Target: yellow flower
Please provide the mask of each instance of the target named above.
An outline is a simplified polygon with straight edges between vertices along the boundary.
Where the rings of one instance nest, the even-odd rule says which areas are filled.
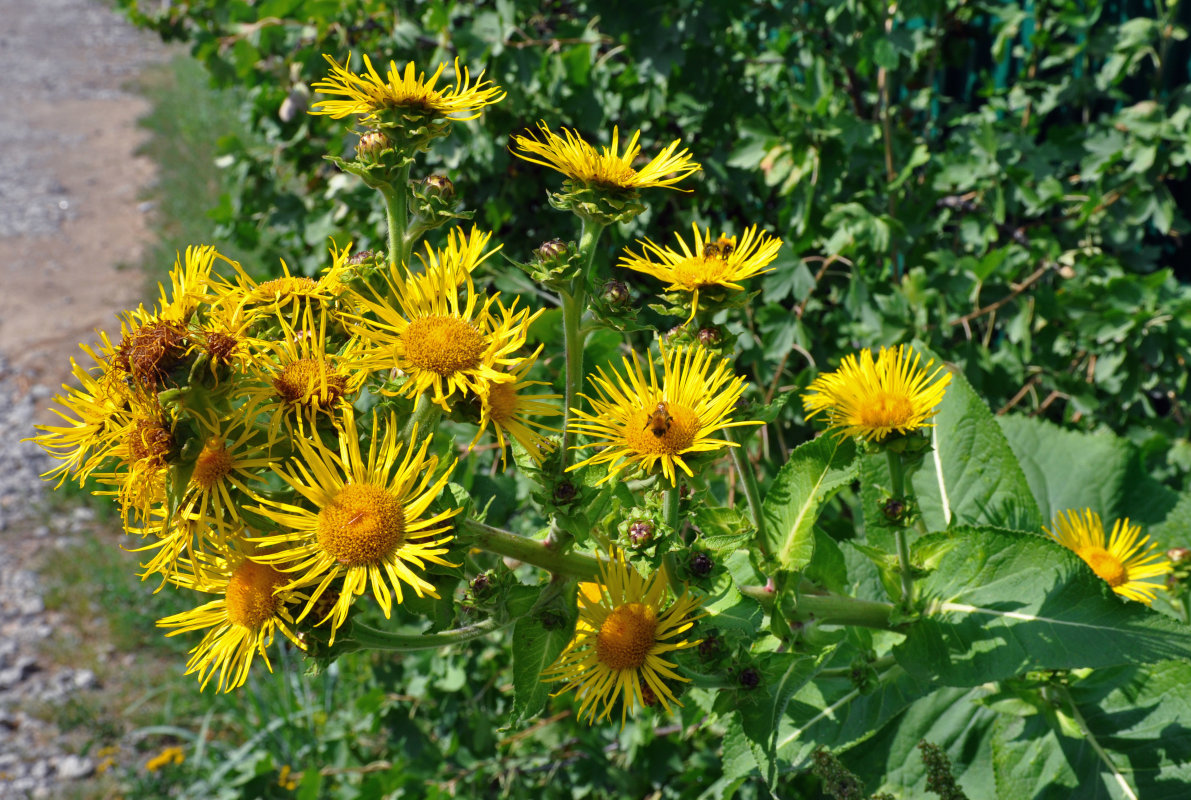
[[[407,376],[405,383],[392,394],[414,398],[429,393],[431,401],[449,411],[448,399],[457,392],[464,397],[482,395],[490,383],[510,382],[515,379],[504,370],[519,365],[515,352],[524,345],[529,326],[542,311],[530,315],[527,310],[504,309],[498,302],[499,293],[480,300],[470,279],[460,288],[455,270],[439,268],[416,278],[407,272],[404,279],[389,284],[389,291],[395,296],[397,308],[380,299],[355,295],[358,310],[371,313],[375,319],[357,316],[358,324],[352,325],[352,331],[366,346],[359,363],[372,371],[398,369]]]
[[[411,568],[424,568],[428,562],[452,567],[445,559],[450,519],[459,508],[427,516],[427,509],[444,488],[454,464],[435,477],[438,457],[427,457],[429,437],[418,448],[399,445],[396,415],[389,414],[383,435],[374,417],[367,459],[362,456],[355,416],[348,406],[339,433],[339,453],[328,450],[319,440],[298,439],[298,456],[280,476],[305,502],[299,505],[269,500],[256,510],[276,523],[281,532],[251,540],[258,546],[270,551],[257,557],[293,574],[290,586],[317,585],[298,620],[304,618],[333,583],[343,580],[336,602],[321,623],[331,618],[331,643],[356,596],[370,588],[387,618],[391,612],[392,600],[403,602],[402,582],[412,588],[417,596],[438,596],[433,585]]]
[[[579,719],[587,715],[589,722],[608,718],[619,698],[621,705],[621,723],[640,706],[652,706],[660,702],[668,713],[672,703],[681,707],[667,681],[688,682],[675,671],[675,664],[663,658],[667,653],[691,647],[699,643],[680,638],[697,620],[700,600],[686,592],[667,606],[664,602],[669,581],[664,567],[645,579],[625,561],[623,553],[615,552],[611,561],[601,564],[601,584],[582,584],[579,600],[579,617],[573,639],[554,664],[542,673],[546,681],[567,681],[556,695],[574,689],[580,701]]]
[[[218,672],[217,691],[229,692],[245,683],[254,655],[259,653],[272,672],[266,651],[278,629],[299,649],[305,649],[294,629],[294,620],[285,606],[305,598],[286,589],[287,576],[273,566],[239,554],[231,553],[225,556],[210,556],[196,573],[200,577],[191,588],[222,596],[197,608],[161,619],[157,626],[173,629],[168,636],[199,630],[208,630],[200,644],[191,650],[186,675],[197,673],[203,690],[214,675]]]
[[[562,137],[556,134],[543,122],[539,122],[541,139],[534,135],[514,136],[514,156],[561,172],[569,179],[583,185],[627,191],[653,187],[675,188],[677,183],[702,168],[692,160],[688,149],[678,150],[681,140],[674,140],[647,164],[638,170],[632,167],[641,150],[638,144],[640,131],[635,132],[622,152],[619,145],[618,128],[614,128],[611,145],[598,150],[570,130],[564,128]]]
[[[180,365],[189,349],[187,322],[175,319],[176,314],[156,314],[148,312],[142,304],[136,310],[122,313],[120,343],[113,348],[105,334],[102,338],[101,351],[109,356],[109,365],[124,378],[146,392],[158,392],[173,383],[173,370]]]
[[[55,396],[54,401],[63,409],[51,408],[52,412],[62,418],[64,425],[36,425],[43,433],[32,439],[62,464],[44,473],[43,478],[58,480],[58,486],[70,476],[74,477],[80,484],[112,454],[112,450],[120,443],[131,405],[135,402],[143,404],[143,400],[133,400],[139,393],[122,380],[112,380],[104,373],[96,375],[96,368],[86,369],[71,358],[72,372],[78,387],[63,387],[67,394]],[[102,359],[86,344],[81,347],[96,364]]]
[[[161,296],[161,318],[181,325],[187,323],[198,308],[209,300],[211,275],[216,258],[236,268],[238,264],[218,253],[213,246],[191,246],[186,249],[185,258],[178,254],[175,264],[170,273],[170,291],[168,295],[164,286],[159,284]]]
[[[154,505],[163,501],[166,496],[166,475],[170,466],[178,460],[175,432],[176,420],[153,396],[146,399],[136,397],[120,421],[119,440],[107,453],[119,461],[110,472],[97,472],[93,475],[99,483],[116,487],[116,491],[95,491],[97,495],[116,495],[119,499],[125,524],[131,519],[148,520]]]
[[[867,440],[881,441],[893,432],[906,433],[932,425],[927,421],[934,416],[952,377],[942,364],[928,375],[933,359],[920,369],[920,356],[900,345],[895,349],[881,348],[875,363],[870,350],[862,350],[858,355],[845,356],[838,370],[819,376],[802,397],[808,419],[820,414],[826,415],[829,430],[838,430],[841,436],[861,436]]]
[[[614,478],[620,471],[637,464],[649,472],[660,462],[664,476],[677,486],[676,466],[691,477],[693,473],[683,457],[735,445],[727,440],[711,438],[716,432],[731,427],[760,424],[752,421],[731,421],[731,414],[744,389],[744,379],[733,375],[727,358],[714,365],[712,353],[701,347],[662,347],[663,376],[660,384],[652,359],[647,382],[636,353],[624,360],[625,376],[616,373],[610,378],[601,368],[591,381],[600,395],[596,397],[582,396],[592,405],[591,413],[572,407],[575,418],[574,430],[592,437],[596,441],[575,448],[600,448],[594,455],[568,468],[573,471],[587,464],[608,464],[608,473],[600,483]]]
[[[348,406],[367,378],[368,372],[357,352],[357,343],[353,338],[337,352],[328,353],[327,315],[325,309],[319,309],[317,322],[311,309],[305,309],[300,328],[293,327],[284,318],[276,318],[282,329],[282,335],[276,340],[262,344],[270,357],[257,357],[260,373],[258,383],[243,386],[250,407],[259,408],[270,415],[269,436],[274,435],[283,422],[288,428],[296,422],[299,432],[304,431],[306,423],[314,427],[319,414],[334,416],[336,412]]]
[[[183,763],[185,759],[185,753],[181,747],[173,746],[165,748],[156,756],[150,759],[146,763],[146,769],[150,772],[155,772],[166,766],[173,765],[179,765]]]
[[[331,65],[330,77],[312,83],[312,88],[324,94],[342,96],[343,99],[319,101],[310,113],[340,119],[353,114],[362,116],[362,121],[371,124],[389,121],[390,114],[461,121],[478,118],[484,107],[497,103],[505,97],[505,92],[490,82],[484,81],[482,71],[473,85],[467,68],[460,72],[457,58],[454,65],[455,83],[446,88],[436,89],[436,84],[446,65],[441,62],[433,75],[427,80],[424,72],[418,75],[414,62],[407,63],[402,72],[392,60],[383,79],[373,67],[368,56],[364,54],[365,74],[357,74],[340,65],[329,55],[323,56]]]
[[[473,447],[490,423],[495,432],[501,452],[502,464],[505,463],[506,432],[519,443],[536,463],[540,464],[553,445],[531,428],[537,428],[552,431],[558,430],[530,420],[529,416],[561,416],[561,410],[547,401],[563,399],[559,394],[522,394],[523,390],[536,386],[548,386],[545,382],[524,380],[544,346],[539,344],[538,349],[510,373],[515,380],[489,384],[481,394],[481,405],[480,428],[472,443]]]
[[[1082,513],[1071,510],[1057,514],[1053,522],[1056,531],[1043,528],[1055,540],[1075,553],[1091,567],[1096,574],[1108,583],[1118,595],[1147,604],[1151,603],[1157,591],[1166,588],[1164,584],[1151,582],[1145,579],[1165,575],[1171,571],[1172,565],[1153,542],[1143,535],[1139,526],[1130,525],[1128,518],[1115,521],[1111,533],[1107,537],[1100,516],[1086,508]]]
[[[767,267],[776,257],[783,241],[763,234],[758,235],[756,226],[745,230],[739,242],[736,236],[728,237],[725,233],[713,242],[709,230],[702,235],[696,223],[693,229],[692,246],[688,247],[681,235],[675,234],[680,250],[660,247],[648,239],[637,242],[644,246],[641,256],[627,250],[618,266],[651,275],[666,283],[667,291],[682,291],[692,293],[691,319],[697,311],[700,290],[712,287],[722,287],[738,291],[744,289],[737,282],[768,271]]]
[[[237,264],[233,264],[236,274],[236,284],[223,284],[219,289],[221,306],[234,309],[234,318],[245,317],[253,320],[274,315],[295,319],[308,310],[317,314],[343,291],[343,284],[338,280],[350,255],[345,247],[341,252],[332,247],[331,253],[335,263],[317,279],[291,273],[285,261],[281,261],[282,275],[259,283]]]
[[[452,282],[457,287],[471,280],[471,274],[482,263],[501,249],[502,245],[485,252],[485,248],[492,236],[491,232],[484,233],[474,226],[468,235],[457,228],[452,230],[448,236],[446,249],[434,249],[426,242],[424,256],[420,253],[416,254],[423,264],[423,273],[413,274],[394,265],[390,267],[392,281],[397,284],[405,280],[419,284],[415,292],[421,296],[431,296]]]

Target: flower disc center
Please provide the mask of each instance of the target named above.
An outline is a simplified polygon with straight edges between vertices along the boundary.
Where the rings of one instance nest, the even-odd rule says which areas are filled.
[[[517,412],[519,404],[513,381],[503,383],[490,383],[487,400],[489,417],[496,422],[505,424],[513,420]]]
[[[858,410],[858,415],[861,425],[870,429],[907,427],[915,417],[914,405],[911,398],[904,394],[877,390]]]
[[[430,316],[413,320],[401,336],[406,358],[415,366],[442,376],[446,376],[477,367],[487,346],[485,338],[474,326],[463,320],[449,316]]]
[[[700,429],[700,419],[692,409],[677,403],[666,403],[665,415],[658,417],[655,404],[631,414],[624,430],[625,444],[636,453],[644,455],[679,455],[692,446]]]
[[[277,392],[286,402],[327,408],[331,406],[347,392],[347,377],[336,370],[330,361],[320,361],[304,357],[288,364],[273,378],[273,385]]]
[[[638,669],[644,664],[650,649],[654,645],[657,625],[657,613],[651,606],[640,603],[630,603],[617,607],[605,620],[597,633],[596,652],[598,659],[611,670]]]
[[[258,285],[251,293],[248,298],[249,302],[266,302],[271,300],[294,296],[308,296],[317,292],[318,284],[314,279],[303,276],[289,276],[266,281]]]
[[[280,599],[274,595],[275,588],[287,581],[286,576],[271,566],[245,559],[235,570],[229,579],[226,590],[226,606],[229,621],[251,630],[256,630],[275,615],[282,605]]]
[[[213,438],[206,442],[196,461],[192,477],[193,481],[204,490],[208,490],[232,471],[233,461],[226,449],[225,444],[221,439]]]
[[[129,452],[133,461],[150,460],[163,463],[174,443],[171,433],[156,420],[138,420],[128,435],[127,443]]]
[[[1096,574],[1114,588],[1121,586],[1129,581],[1128,571],[1125,565],[1116,557],[1103,548],[1095,545],[1085,547],[1078,551],[1078,555],[1093,569]]]
[[[316,528],[317,540],[322,549],[339,563],[348,566],[377,564],[405,541],[405,518],[403,506],[396,497],[382,487],[364,484],[347,484],[336,495],[319,513]]]
[[[712,257],[702,256],[694,256],[684,259],[673,267],[673,283],[681,285],[691,290],[707,286],[721,285],[725,281],[728,270],[729,264],[717,255]]]

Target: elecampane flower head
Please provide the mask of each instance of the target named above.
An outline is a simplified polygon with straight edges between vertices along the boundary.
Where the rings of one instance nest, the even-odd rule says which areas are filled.
[[[364,345],[360,364],[375,371],[398,369],[407,379],[393,394],[410,397],[429,395],[430,400],[449,412],[451,397],[479,397],[489,384],[515,380],[506,370],[520,363],[515,353],[525,344],[529,326],[542,311],[531,314],[525,309],[504,309],[498,304],[499,293],[481,299],[469,279],[459,286],[453,269],[436,269],[416,278],[407,272],[403,280],[388,283],[397,305],[375,296],[353,295],[353,299],[361,314],[350,330]]]
[[[319,623],[331,620],[331,644],[354,599],[369,588],[386,616],[390,616],[394,595],[397,603],[404,601],[403,583],[419,597],[438,597],[434,586],[416,571],[431,563],[448,566],[449,520],[459,509],[429,514],[428,509],[444,488],[455,463],[438,473],[438,457],[428,455],[429,437],[419,446],[405,446],[397,440],[400,427],[394,414],[388,415],[382,432],[374,417],[367,454],[362,453],[354,412],[348,406],[340,427],[338,452],[331,451],[318,439],[298,439],[298,453],[285,470],[276,469],[278,475],[298,494],[299,503],[267,500],[257,511],[277,524],[279,532],[251,540],[258,546],[258,558],[290,574],[292,587],[314,586],[306,606],[297,619],[304,619],[333,584],[343,583],[333,607]]]
[[[647,379],[636,352],[623,359],[624,373],[610,376],[601,369],[589,379],[598,396],[581,395],[591,406],[590,412],[572,407],[575,418],[574,430],[594,440],[574,449],[597,448],[597,453],[568,468],[573,471],[587,464],[608,464],[608,474],[601,482],[609,480],[628,467],[639,466],[650,472],[660,463],[664,477],[677,486],[677,470],[694,475],[684,457],[736,445],[713,435],[729,427],[762,424],[754,421],[732,421],[731,415],[743,391],[745,380],[733,374],[729,359],[717,359],[704,347],[660,346],[663,369],[660,382],[652,359]]]
[[[184,260],[180,253],[170,274],[170,290],[168,294],[164,286],[159,285],[161,295],[160,318],[179,324],[186,324],[198,309],[211,298],[211,286],[212,272],[215,260],[219,259],[238,269],[238,265],[217,252],[213,246],[191,246],[186,249]]]
[[[844,357],[838,370],[819,376],[808,388],[802,399],[809,419],[821,414],[826,417],[829,429],[838,431],[841,436],[860,436],[869,441],[882,441],[892,433],[908,433],[931,424],[928,420],[933,417],[952,377],[942,364],[930,373],[933,359],[920,368],[920,355],[903,346],[895,348],[881,348],[875,362],[870,349]]]
[[[768,268],[778,253],[783,241],[763,233],[758,235],[756,226],[745,230],[740,238],[723,234],[713,241],[708,230],[702,234],[695,223],[690,247],[680,234],[675,235],[680,249],[663,248],[649,240],[637,241],[644,247],[640,256],[628,250],[617,265],[653,276],[667,284],[666,290],[692,293],[691,319],[697,313],[700,290],[719,287],[738,291],[744,289],[738,282],[772,270]]]
[[[677,184],[690,175],[701,170],[701,165],[691,160],[689,149],[678,150],[682,140],[674,140],[649,162],[638,169],[633,166],[641,151],[639,144],[640,131],[635,132],[621,151],[617,127],[613,130],[611,145],[598,149],[585,141],[577,133],[564,128],[561,136],[553,132],[544,122],[539,122],[540,138],[536,135],[514,136],[514,156],[559,171],[576,184],[604,189],[631,191],[653,187],[677,188]]]
[[[110,491],[94,491],[98,495],[115,495],[119,500],[126,528],[130,519],[148,520],[155,505],[166,498],[166,477],[169,467],[178,460],[177,443],[175,436],[176,420],[170,411],[162,407],[155,396],[135,396],[135,401],[120,421],[118,441],[109,451],[109,455],[117,460],[109,472],[96,472],[92,475],[100,484],[116,487]]]
[[[672,602],[666,603],[669,581],[664,567],[645,579],[626,561],[622,552],[614,552],[611,561],[601,564],[601,583],[580,585],[579,616],[572,641],[542,677],[548,681],[566,681],[557,695],[574,689],[580,702],[578,717],[592,721],[608,719],[619,699],[622,729],[628,715],[636,716],[637,707],[660,704],[669,713],[673,704],[681,707],[669,683],[689,681],[675,671],[676,665],[665,658],[668,653],[698,645],[683,638],[699,615],[700,600],[686,592]]]
[[[1168,574],[1173,568],[1157,545],[1142,534],[1139,526],[1131,525],[1127,518],[1115,521],[1111,533],[1107,535],[1099,515],[1089,509],[1080,512],[1069,510],[1057,514],[1053,522],[1054,530],[1044,529],[1055,540],[1078,555],[1084,561],[1121,596],[1147,604],[1151,603],[1157,591],[1165,589],[1165,584],[1146,580]]]
[[[374,68],[368,56],[364,55],[365,72],[361,74],[354,73],[346,65],[341,66],[329,55],[323,56],[331,65],[330,77],[312,83],[312,88],[324,94],[338,96],[342,99],[322,100],[314,104],[311,114],[331,116],[334,120],[357,114],[365,124],[384,127],[398,124],[403,117],[416,123],[438,119],[462,121],[478,118],[483,109],[504,99],[505,92],[479,74],[473,84],[468,69],[460,70],[457,58],[454,64],[455,82],[447,87],[435,88],[447,64],[441,62],[432,76],[427,80],[425,72],[418,73],[414,62],[408,62],[402,71],[393,60],[383,78]]]
[[[239,264],[234,264],[236,283],[221,286],[220,306],[233,308],[236,316],[253,320],[278,315],[292,319],[300,316],[308,310],[315,313],[325,310],[343,289],[334,266],[319,278],[292,274],[284,260],[281,260],[282,275],[262,282],[257,282],[242,269]],[[346,254],[332,250],[337,266],[341,260],[346,260]]]
[[[440,288],[453,281],[456,288],[471,280],[471,275],[478,266],[501,249],[503,244],[489,250],[485,249],[492,236],[491,232],[483,232],[474,225],[469,233],[465,234],[458,228],[452,229],[445,248],[432,248],[429,243],[425,243],[425,255],[416,253],[423,266],[423,272],[414,275],[393,264],[389,269],[394,283],[405,280],[421,284],[417,290],[419,295],[428,296],[438,292]]]
[[[173,629],[168,636],[199,630],[206,630],[204,638],[190,653],[186,674],[198,674],[202,690],[217,673],[216,691],[229,692],[245,683],[255,655],[259,653],[268,668],[272,670],[266,651],[278,630],[299,649],[305,649],[294,628],[295,622],[286,605],[306,599],[300,592],[284,588],[289,576],[274,567],[243,555],[230,554],[204,558],[203,567],[195,571],[197,578],[192,588],[221,596],[197,608],[161,619],[157,626]]]
[[[553,445],[533,429],[552,431],[558,430],[531,419],[532,416],[561,416],[561,410],[550,401],[563,399],[559,394],[531,394],[526,391],[535,386],[549,386],[544,382],[525,379],[544,346],[539,344],[538,349],[509,373],[515,380],[489,384],[481,394],[479,431],[472,443],[473,447],[490,424],[496,434],[503,464],[505,463],[506,433],[521,445],[535,463],[541,464]]]
[[[283,331],[277,339],[263,343],[264,353],[256,358],[260,373],[258,382],[241,384],[249,407],[259,408],[270,416],[270,436],[283,425],[303,431],[306,424],[314,426],[319,415],[335,416],[336,412],[349,406],[369,374],[356,352],[357,342],[353,339],[330,353],[326,309],[319,311],[317,318],[307,308],[297,325],[292,325],[283,318],[276,318]]]

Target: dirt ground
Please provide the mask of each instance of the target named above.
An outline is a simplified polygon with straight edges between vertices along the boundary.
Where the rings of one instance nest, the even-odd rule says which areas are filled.
[[[4,75],[0,113],[0,296],[0,352],[28,381],[57,388],[69,375],[69,361],[82,341],[96,341],[96,327],[119,334],[116,312],[139,302],[145,284],[136,266],[148,234],[142,192],[153,180],[153,164],[135,154],[144,137],[135,120],[147,111],[147,102],[128,91],[126,85],[142,71],[164,63],[166,49],[153,35],[136,31],[96,0],[5,0],[5,30],[0,36],[0,74]]]

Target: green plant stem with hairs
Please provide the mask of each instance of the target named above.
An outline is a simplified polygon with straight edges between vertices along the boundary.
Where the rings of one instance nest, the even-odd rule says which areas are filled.
[[[486,635],[515,623],[517,618],[501,621],[489,619],[463,627],[431,634],[404,634],[381,630],[353,621],[337,652],[342,653],[361,651],[408,651],[432,649],[466,642]]]
[[[898,557],[902,591],[901,606],[902,610],[909,610],[913,603],[913,576],[905,528],[900,522],[894,533]],[[886,453],[891,479],[891,496],[896,501],[905,502],[905,477],[904,466],[901,455],[886,447]]]
[[[726,428],[723,432],[726,440],[739,446],[727,448],[735,468],[741,479],[756,531],[754,542],[759,551],[767,557],[769,554],[764,531],[763,503],[755,473],[747,457],[746,452],[734,428]]]
[[[409,177],[412,164],[408,164],[399,171],[395,185],[380,191],[384,200],[388,233],[387,254],[390,265],[399,265],[408,263],[409,253],[412,248],[412,242],[406,242],[406,233],[408,225]]]
[[[468,519],[457,523],[458,528],[471,544],[499,555],[509,557],[558,574],[590,581],[598,579],[600,561],[595,557],[573,552],[560,552],[559,548],[472,520]]]
[[[572,429],[572,409],[578,405],[578,393],[581,388],[583,373],[584,349],[586,334],[580,323],[585,310],[596,246],[604,227],[584,218],[578,247],[582,267],[572,283],[571,290],[562,292],[563,330],[566,362],[565,369],[565,386],[562,452],[559,459],[558,476],[565,474],[570,458],[571,448],[575,442],[575,435]]]

